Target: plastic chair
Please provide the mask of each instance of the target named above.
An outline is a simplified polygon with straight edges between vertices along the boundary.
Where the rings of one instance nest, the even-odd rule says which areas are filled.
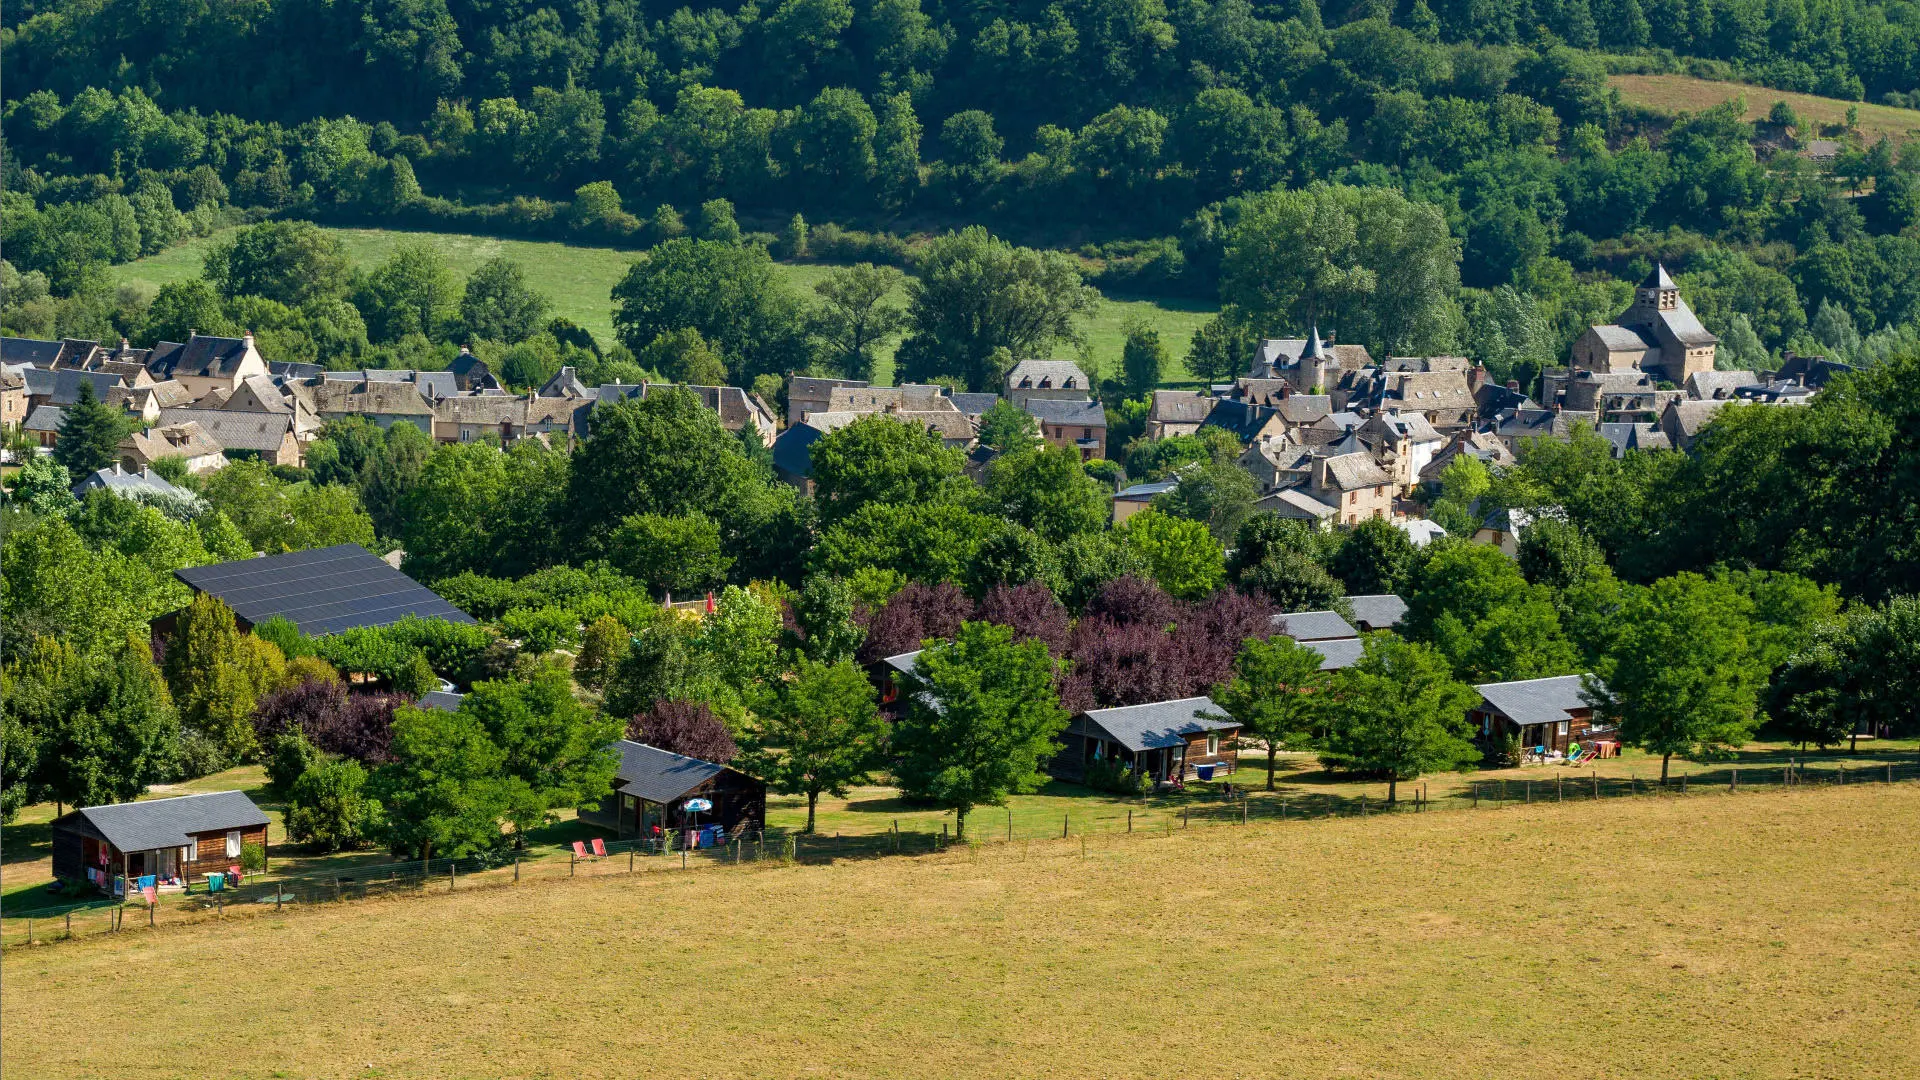
[[[591,857],[586,849],[584,842],[576,840],[572,844],[573,855],[580,859],[587,859]]]
[[[238,886],[241,882],[242,875],[240,866],[235,865],[228,867],[227,872],[228,878],[232,885]]]
[[[602,858],[607,857],[607,853],[602,838],[596,837],[591,840],[591,847],[594,856]]]

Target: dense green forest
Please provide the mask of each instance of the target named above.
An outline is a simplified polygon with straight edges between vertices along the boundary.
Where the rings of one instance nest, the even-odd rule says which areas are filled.
[[[1829,168],[1792,153],[1756,154],[1755,139],[1818,135],[1784,110],[1756,126],[1730,105],[1675,120],[1623,106],[1605,82],[1609,63],[1715,63],[1722,72],[1784,88],[1904,104],[1920,91],[1920,5],[1846,0],[1577,0],[1319,7],[1308,0],[946,5],[929,0],[801,0],[728,8],[582,2],[554,7],[441,0],[166,6],[132,0],[17,5],[4,32],[8,332],[153,338],[143,298],[106,287],[99,269],[231,223],[275,216],[650,245],[706,225],[716,198],[736,209],[747,241],[769,241],[798,214],[813,221],[816,257],[915,266],[918,236],[973,222],[1024,244],[1072,249],[1104,290],[1227,300],[1220,346],[1324,316],[1347,339],[1394,351],[1462,351],[1507,371],[1555,362],[1584,323],[1610,317],[1624,300],[1619,283],[1666,259],[1734,365],[1758,366],[1783,346],[1870,360],[1910,344],[1920,308],[1920,152],[1853,140]],[[354,318],[340,309],[308,313],[310,349],[364,351]],[[1265,281],[1297,252],[1343,272],[1335,282],[1293,273],[1287,296]],[[976,358],[928,363],[911,374],[959,376]],[[360,311],[369,343],[392,344],[379,316]],[[1308,201],[1273,196],[1323,181],[1339,186]],[[1413,278],[1431,295],[1392,297],[1384,284]],[[791,369],[815,359],[803,349],[769,366]],[[273,322],[266,314],[229,310],[229,321]],[[726,358],[749,375],[769,365]]]

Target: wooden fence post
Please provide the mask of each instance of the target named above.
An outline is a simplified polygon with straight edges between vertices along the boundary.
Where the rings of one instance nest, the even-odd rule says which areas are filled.
[[[1893,773],[1891,763],[1887,763],[1885,767],[1886,771],[1886,782],[1890,784],[1893,782]]]
[[[1563,802],[1563,777],[1556,777],[1556,802]]]
[[[1601,797],[1599,780],[1597,774],[1597,768],[1591,772],[1593,797],[1596,801]]]
[[[1737,791],[1738,779],[1739,778],[1738,767],[1736,766],[1731,768],[1729,791],[1732,792]]]
[[[33,942],[33,919],[27,918],[27,938],[26,943],[30,946]]]
[[[456,863],[450,860],[449,865],[449,890],[453,892],[455,888],[456,868]]]
[[[1532,803],[1533,780],[1526,781],[1525,800],[1528,805]]]
[[[1279,801],[1280,810],[1279,815],[1280,820],[1284,822],[1286,818],[1286,800],[1284,796]]]
[[[1684,795],[1688,793],[1688,774],[1683,773],[1681,777],[1681,786],[1682,794]]]
[[[1129,807],[1127,817],[1127,831],[1130,835],[1133,831],[1133,809]]]
[[[1477,809],[1479,798],[1479,786],[1477,781],[1471,785],[1472,789],[1472,808]]]
[[[577,869],[577,865],[578,859],[577,854],[570,852],[570,877],[575,876]]]
[[[1069,836],[1068,827],[1069,820],[1067,814],[1063,813],[1063,822],[1062,837],[1065,838]]]
[[[514,861],[514,881],[517,885],[520,879],[520,857],[516,854]]]
[[[1248,800],[1243,797],[1241,801],[1242,803],[1242,825],[1248,824],[1249,804]]]

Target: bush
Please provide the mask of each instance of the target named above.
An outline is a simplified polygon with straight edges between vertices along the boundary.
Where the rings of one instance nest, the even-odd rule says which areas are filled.
[[[273,616],[261,622],[253,628],[254,635],[277,646],[288,660],[315,655],[314,643],[300,631],[296,624],[281,616]]]
[[[367,773],[359,763],[348,760],[325,763],[307,771],[294,786],[287,816],[288,835],[294,840],[330,852],[356,847],[366,842],[378,827],[381,808],[377,802],[367,797],[365,789]]]
[[[1148,790],[1145,774],[1116,758],[1106,758],[1089,763],[1086,770],[1085,779],[1086,786],[1097,790],[1128,795],[1142,795]]]
[[[266,850],[264,844],[244,843],[241,849],[240,864],[243,870],[249,872],[261,872],[266,868]]]
[[[808,254],[818,261],[851,265],[863,262],[899,266],[909,265],[912,251],[903,239],[884,233],[872,233],[846,230],[830,222],[810,229],[807,241]]]
[[[1509,733],[1490,753],[1493,763],[1500,767],[1517,767],[1524,763],[1525,751],[1517,733]]]
[[[197,731],[182,731],[175,743],[174,763],[176,779],[193,779],[226,769],[234,763],[220,742],[205,733]]]
[[[570,610],[556,607],[529,608],[523,607],[510,610],[500,618],[501,629],[506,636],[519,640],[524,650],[539,654],[551,652],[573,637],[579,625],[578,616]]]
[[[290,793],[301,776],[314,767],[325,762],[325,757],[300,731],[290,731],[275,736],[271,741],[266,766],[269,783],[274,790],[284,795]]]

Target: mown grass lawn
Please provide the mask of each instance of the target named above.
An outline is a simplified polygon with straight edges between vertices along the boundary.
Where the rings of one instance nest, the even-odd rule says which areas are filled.
[[[441,252],[455,272],[464,276],[492,257],[505,256],[522,263],[533,286],[553,299],[556,313],[586,328],[602,343],[613,342],[610,292],[640,251],[460,234],[357,228],[328,228],[340,238],[357,266],[371,267],[389,257],[402,240],[425,240]],[[1128,299],[1106,299],[1083,329],[1094,361],[1107,373],[1118,372],[1126,328],[1135,320],[1156,327],[1174,362],[1163,373],[1164,382],[1182,382],[1189,377],[1181,365],[1193,332],[1217,310],[1217,306],[1185,300]],[[196,277],[201,273],[205,249],[215,238],[199,238],[152,256],[113,268],[116,280],[155,289],[168,282]],[[807,291],[833,268],[820,263],[777,263],[778,268],[796,288]],[[890,348],[882,357],[880,381],[892,381]],[[1072,344],[1061,344],[1056,354],[1067,359],[1078,356]]]
[[[958,849],[918,857],[562,879],[274,912],[269,909],[7,952],[0,960],[0,1065],[11,1075],[59,1077],[983,1077],[1667,1077],[1912,1076],[1920,1066],[1910,1022],[1919,986],[1920,784],[1905,783],[1317,821]]]

